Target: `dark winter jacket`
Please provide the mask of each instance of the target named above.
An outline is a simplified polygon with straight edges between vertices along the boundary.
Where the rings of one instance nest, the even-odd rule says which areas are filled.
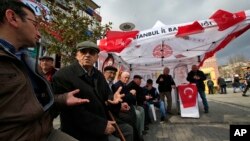
[[[166,75],[162,74],[157,78],[156,83],[159,84],[158,87],[159,92],[171,92],[172,90],[172,85],[175,85],[175,83],[171,75]],[[163,78],[163,81],[160,81],[161,78]]]
[[[188,81],[191,83],[195,83],[197,87],[198,91],[199,90],[205,91],[205,87],[204,80],[206,80],[206,76],[205,75],[202,71],[198,70],[196,71],[191,71],[188,73],[187,80]],[[194,77],[195,75],[200,77],[200,79],[198,80],[194,79]]]
[[[143,106],[145,99],[145,95],[143,89],[143,88],[138,85],[133,81],[131,81],[127,86],[129,90],[130,90],[134,89],[136,92],[136,99],[137,105],[142,106]]]
[[[66,107],[61,110],[60,118],[61,116],[61,130],[81,141],[108,141],[108,137],[105,133],[104,135],[108,120],[107,114],[108,108],[105,104],[105,101],[107,101],[108,97],[111,93],[111,91],[102,73],[93,67],[93,76],[90,77],[83,69],[77,61],[71,65],[61,69],[56,72],[53,78],[52,84],[54,89],[55,93],[63,93],[77,89],[81,89],[77,96],[80,98],[89,99],[90,101],[89,103],[71,107]]]

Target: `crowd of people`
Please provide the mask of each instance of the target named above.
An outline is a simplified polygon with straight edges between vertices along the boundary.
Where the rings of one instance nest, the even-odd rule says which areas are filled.
[[[162,122],[167,122],[169,115],[173,114],[172,109],[172,97],[171,93],[172,89],[176,89],[175,81],[169,73],[170,69],[165,67],[162,74],[158,77],[156,81],[158,88],[153,87],[153,79],[148,79],[144,87],[141,86],[142,76],[135,74],[130,82],[131,73],[123,70],[118,81],[114,81],[118,69],[113,66],[106,66],[102,72],[95,68],[94,65],[98,59],[99,48],[94,42],[88,41],[79,42],[76,47],[75,62],[58,70],[53,67],[54,59],[49,56],[43,56],[38,59],[40,60],[38,71],[32,59],[27,55],[26,51],[28,47],[35,47],[41,36],[37,26],[37,22],[34,11],[29,7],[21,2],[16,0],[2,0],[0,3],[0,83],[1,87],[0,92],[0,140],[7,140],[62,141],[74,141],[78,140],[83,141],[143,141],[143,135],[147,133],[148,125],[153,121],[151,113],[153,112],[152,105],[159,108]],[[209,106],[206,98],[204,81],[206,80],[205,74],[194,64],[191,71],[186,74],[188,70],[181,71],[176,68],[176,71],[181,72],[185,78],[185,82],[195,83],[203,103],[205,113],[209,113]],[[53,119],[60,115],[60,129],[53,129]],[[246,77],[247,83],[250,84],[250,67]],[[243,93],[244,97],[249,88],[248,84]],[[222,87],[222,80],[218,83]]]
[[[235,93],[242,92],[242,96],[249,96],[247,95],[246,94],[247,90],[248,91],[250,83],[250,67],[247,67],[246,72],[241,76],[237,74],[234,75],[233,79],[231,85],[232,83],[233,93]],[[227,94],[227,90],[228,84],[225,79],[226,78],[220,77],[218,77],[217,82],[217,83],[219,87],[218,87],[220,91],[219,93],[222,94]]]

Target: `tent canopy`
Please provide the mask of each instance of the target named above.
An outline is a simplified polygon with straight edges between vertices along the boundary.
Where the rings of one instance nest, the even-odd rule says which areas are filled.
[[[153,28],[141,31],[120,32],[118,31],[108,31],[106,38],[99,41],[98,44],[102,51],[101,53],[110,53],[118,57],[129,65],[132,70],[141,70],[145,69],[150,70],[159,70],[166,66],[174,66],[179,63],[203,65],[204,60],[214,55],[218,51],[223,48],[229,43],[250,28],[250,10],[233,13],[221,10],[217,10],[209,19],[174,25],[165,25],[161,22],[157,21]]]

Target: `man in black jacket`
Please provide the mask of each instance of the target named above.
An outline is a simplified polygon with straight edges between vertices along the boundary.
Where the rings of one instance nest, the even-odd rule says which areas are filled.
[[[112,101],[107,99],[111,92],[108,85],[102,73],[92,66],[98,60],[99,47],[94,43],[89,41],[85,41],[77,44],[77,50],[76,57],[77,61],[69,66],[65,67],[61,69],[54,75],[52,83],[55,93],[63,93],[72,90],[76,89],[80,89],[79,96],[81,98],[86,98],[90,101],[88,104],[71,107],[70,108],[66,107],[63,109],[60,115],[61,119],[61,129],[65,132],[72,136],[81,141],[108,141],[108,135],[111,135],[115,130],[114,126],[115,122],[110,120],[109,119],[107,114],[109,108],[118,105],[117,103],[121,101],[120,89],[115,93]]]
[[[165,67],[163,71],[163,74],[162,74],[157,78],[156,83],[159,84],[158,87],[158,89],[160,93],[160,97],[163,102],[164,100],[166,95],[167,99],[167,112],[170,114],[172,114],[171,110],[172,106],[172,98],[171,91],[172,93],[172,88],[175,88],[175,83],[171,75],[169,75],[170,70],[169,69],[168,67]]]
[[[119,118],[121,119],[132,126],[133,127],[134,135],[134,140],[137,141],[142,141],[143,139],[140,132],[139,132],[137,127],[138,123],[136,116],[136,110],[134,104],[135,106],[136,100],[136,92],[134,89],[130,90],[128,89],[127,84],[129,81],[130,77],[130,73],[125,71],[121,74],[120,80],[118,81],[113,85],[112,86],[112,90],[115,91],[120,87],[122,87],[121,93],[124,93],[125,95],[123,98],[123,102],[126,102],[128,105],[128,110],[124,111],[121,111],[119,114]]]
[[[188,74],[187,79],[190,83],[195,83],[201,98],[204,106],[205,113],[208,113],[209,112],[209,108],[208,103],[206,97],[205,91],[205,87],[204,80],[206,80],[206,77],[204,73],[198,69],[198,66],[194,65],[193,64],[192,69]]]
[[[133,79],[127,86],[129,91],[130,90],[135,90],[136,92],[136,103],[134,104],[136,113],[137,121],[137,128],[140,134],[140,136],[141,136],[147,132],[143,130],[145,129],[148,129],[148,127],[145,127],[145,117],[144,102],[146,102],[146,98],[142,87],[139,85],[141,85],[141,81],[142,77],[139,75],[134,75]]]
[[[125,111],[125,112],[129,110],[129,107],[127,103],[126,102],[122,102],[121,104],[121,108],[120,109],[115,111],[115,110],[112,111],[117,123],[121,130],[126,140],[127,141],[133,141],[133,127],[120,119],[119,116],[119,112],[121,111]],[[113,82],[115,78],[117,72],[117,68],[116,68],[112,66],[106,66],[103,73],[106,80],[109,85],[109,86],[111,90],[112,91],[113,91],[112,88]],[[113,92],[112,95],[109,97],[113,97]],[[115,134],[116,136],[118,135],[116,134]]]

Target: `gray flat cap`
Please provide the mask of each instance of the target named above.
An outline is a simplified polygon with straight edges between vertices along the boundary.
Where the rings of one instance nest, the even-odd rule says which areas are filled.
[[[44,59],[54,61],[54,58],[49,56],[43,56],[38,59],[40,60],[46,60]]]
[[[93,49],[97,51],[98,54],[100,51],[99,47],[97,46],[98,45],[90,41],[84,41],[79,43],[78,43],[76,47],[78,51],[79,50],[88,49]]]

